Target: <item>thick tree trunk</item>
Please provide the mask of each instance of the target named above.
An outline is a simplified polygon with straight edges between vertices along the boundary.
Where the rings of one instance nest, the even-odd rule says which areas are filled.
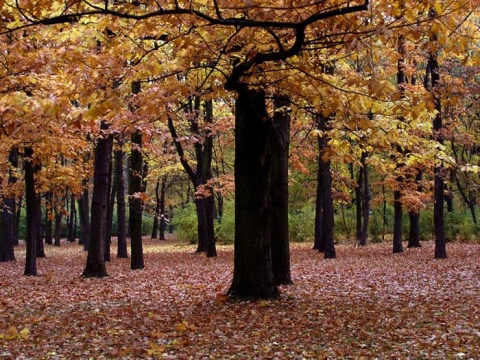
[[[265,93],[260,90],[250,90],[243,86],[238,89],[238,96],[235,109],[236,124],[235,129],[235,147],[236,151],[235,162],[235,233],[234,256],[234,270],[233,279],[229,292],[230,296],[245,298],[277,298],[279,292],[274,280],[272,268],[270,236],[268,186],[270,162],[267,143],[269,126],[265,100]]]
[[[271,161],[269,185],[270,207],[270,230],[272,261],[272,267],[275,283],[278,285],[292,284],[290,268],[289,229],[288,224],[288,164],[290,133],[290,116],[288,108],[290,101],[289,97],[278,95],[274,99],[274,103],[275,111],[270,132],[270,143]]]
[[[142,194],[143,166],[144,166],[142,152],[142,134],[138,131],[131,134],[132,148],[130,158],[129,191],[129,221],[131,241],[131,270],[144,268],[143,248],[142,239],[142,227],[143,201],[140,195]]]
[[[0,241],[0,262],[4,262],[15,261],[14,247],[15,243],[16,203],[15,197],[10,196],[3,199],[4,206],[1,213],[2,229]],[[10,165],[14,168],[18,167],[18,150],[15,148],[10,151],[9,158]],[[13,171],[10,171],[8,181],[8,183],[12,185],[16,183],[17,179],[14,175]]]
[[[102,121],[101,128],[105,133],[101,134],[95,148],[94,171],[94,179],[91,210],[91,227],[90,236],[88,242],[88,252],[86,266],[83,272],[83,277],[103,277],[108,276],[105,264],[105,245],[107,218],[107,208],[109,197],[108,191],[109,173],[109,166],[112,153],[113,141],[112,136],[106,133],[108,129],[108,125]]]
[[[118,230],[117,237],[117,258],[128,258],[126,228],[126,216],[125,193],[124,166],[124,154],[121,148],[123,144],[123,140],[118,140],[119,149],[114,151],[115,163],[114,180],[116,185],[117,213],[117,226]]]
[[[37,166],[34,163],[33,157],[34,153],[32,148],[28,147],[24,150],[25,162],[25,189],[26,211],[26,258],[24,274],[25,275],[37,276],[36,255],[37,245],[36,247],[37,234],[36,230],[37,222],[35,219],[37,214],[36,207],[38,206],[37,197],[35,186],[35,174]]]

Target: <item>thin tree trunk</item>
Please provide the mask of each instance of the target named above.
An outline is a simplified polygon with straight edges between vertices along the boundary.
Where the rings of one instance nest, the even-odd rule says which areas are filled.
[[[274,280],[277,285],[293,284],[291,277],[290,266],[289,232],[288,221],[288,163],[290,136],[290,115],[288,109],[290,104],[290,100],[288,96],[276,95],[274,99],[275,115],[274,113],[270,134],[270,145],[271,159],[269,191],[270,201],[270,230],[272,261],[272,265]]]
[[[444,225],[444,169],[443,161],[439,159],[435,159],[434,172],[434,222],[435,244],[435,252],[434,259],[447,258],[445,230]],[[435,109],[437,112],[433,120],[433,130],[434,138],[439,144],[443,144],[443,137],[441,133],[443,128],[442,119],[442,110],[439,85],[440,81],[440,72],[436,50],[431,50],[428,61],[428,66],[430,73],[432,95]],[[430,40],[433,46],[437,46],[437,34],[432,34]],[[433,17],[437,15],[434,9],[430,9],[430,15]]]
[[[159,230],[159,221],[161,214],[161,206],[160,201],[161,203],[160,196],[160,178],[161,177],[157,178],[157,181],[155,189],[155,196],[156,202],[154,218],[153,222],[151,239],[156,239],[159,237],[157,237]]]
[[[270,236],[268,186],[270,162],[267,145],[269,124],[265,123],[268,118],[265,100],[265,93],[260,90],[250,90],[242,86],[238,90],[238,97],[236,101],[235,112],[236,123],[235,130],[235,147],[236,151],[234,168],[235,176],[235,232],[234,255],[234,269],[233,280],[228,293],[232,296],[243,298],[278,298],[279,292],[274,280],[272,268]]]
[[[163,176],[162,178],[160,190],[159,206],[160,220],[159,239],[161,240],[165,240],[165,230],[167,225],[166,221],[165,212],[165,198],[166,194],[167,176]]]
[[[321,190],[323,194],[322,197],[323,203],[322,210],[322,221],[321,225],[322,229],[322,235],[320,241],[320,251],[324,251],[324,259],[331,259],[336,258],[336,253],[334,245],[334,218],[333,209],[332,186],[332,180],[330,166],[330,160],[326,152],[328,149],[328,137],[326,133],[330,128],[330,119],[318,114],[318,127],[324,134],[318,138],[319,152],[319,162],[320,176],[319,181]]]
[[[58,209],[58,207],[59,203],[55,208],[55,231],[54,242],[54,246],[60,246],[61,244],[60,239],[61,241],[61,224],[63,216],[63,209]]]
[[[52,220],[53,214],[53,193],[48,191],[45,195],[45,243],[49,245],[53,245],[53,224]]]
[[[401,194],[400,190],[394,190],[394,218],[393,241],[393,253],[403,253],[402,236],[402,222],[403,216],[402,211]]]
[[[80,244],[83,245],[83,250],[86,251],[88,250],[88,243],[90,236],[90,214],[89,197],[89,193],[87,185],[89,181],[85,181],[83,191],[79,200],[78,201],[79,207],[80,223],[80,227],[81,235],[79,241]]]
[[[37,197],[35,186],[35,174],[38,166],[34,164],[34,152],[32,148],[28,147],[24,150],[25,162],[25,188],[26,210],[26,258],[24,275],[37,276],[36,251],[37,247],[36,246],[37,235],[36,230],[37,223],[35,220],[37,211],[36,208],[38,206]]]
[[[42,214],[41,197],[38,193],[36,198],[37,204],[35,208],[36,213],[35,218],[36,224],[35,229],[36,227],[36,258],[45,258],[46,256],[44,249],[44,234],[42,222]],[[39,167],[35,170],[38,172],[40,171],[40,165],[35,165]]]
[[[105,261],[111,261],[111,256],[110,252],[111,248],[111,243],[113,216],[114,207],[115,203],[116,193],[115,183],[113,181],[113,160],[111,157],[109,165],[109,180],[108,187],[109,199],[107,207],[107,222],[106,227],[105,250]]]
[[[91,210],[91,227],[90,236],[88,242],[88,252],[86,264],[83,274],[84,277],[96,277],[100,278],[108,275],[105,264],[105,245],[107,218],[107,208],[109,197],[108,191],[109,173],[109,166],[112,153],[113,139],[107,132],[109,126],[103,121],[100,128],[103,132],[98,139],[95,149],[94,170],[94,179]]]
[[[409,220],[410,224],[409,237],[407,248],[416,248],[421,247],[420,240],[420,212],[409,211]],[[419,184],[422,179],[423,175],[421,170],[417,170],[416,183]],[[421,187],[422,186],[418,185],[418,190],[421,191]]]
[[[117,191],[116,193],[117,197],[117,226],[118,230],[117,237],[117,258],[128,258],[126,228],[126,217],[125,194],[124,165],[124,154],[121,147],[123,144],[123,139],[117,139],[119,148],[114,152],[115,160],[115,170],[114,174]]]
[[[70,195],[70,207],[68,225],[68,230],[67,241],[70,242],[75,242],[76,234],[76,213],[75,198],[73,193],[71,194]]]
[[[131,240],[131,270],[144,268],[142,236],[142,224],[143,202],[141,197],[142,189],[143,159],[141,150],[142,148],[142,134],[138,131],[131,134],[132,148],[130,158],[129,191],[129,221]]]
[[[363,222],[359,241],[360,245],[366,245],[367,243],[369,225],[370,213],[370,202],[371,194],[370,196],[369,176],[368,165],[366,162],[368,156],[368,152],[363,152],[362,155],[363,180],[363,204],[362,208],[363,212]]]

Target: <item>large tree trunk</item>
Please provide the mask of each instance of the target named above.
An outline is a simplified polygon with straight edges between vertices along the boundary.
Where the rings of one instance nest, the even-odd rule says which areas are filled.
[[[230,296],[245,298],[277,298],[279,292],[274,280],[272,268],[270,237],[268,188],[270,162],[267,143],[269,126],[265,100],[265,93],[260,90],[250,90],[243,86],[238,89],[238,96],[235,109],[236,124],[235,129],[235,146],[236,152],[234,169],[235,177],[235,232],[234,255],[234,270],[233,279],[229,292]]]
[[[1,213],[2,227],[2,231],[0,241],[0,262],[15,261],[14,247],[15,243],[16,204],[16,200],[14,196],[10,196],[3,199],[4,207]],[[18,150],[15,148],[10,151],[9,158],[10,165],[15,169],[18,165]],[[12,169],[9,173],[8,183],[12,185],[15,184],[17,180]]]
[[[37,246],[36,245],[37,235],[36,231],[37,221],[35,220],[37,212],[36,208],[38,205],[37,198],[38,198],[35,187],[35,174],[37,169],[37,165],[35,165],[33,157],[34,153],[32,148],[28,147],[24,150],[25,162],[25,188],[26,210],[26,258],[24,275],[37,276],[36,255]]]
[[[125,193],[124,168],[124,154],[121,148],[123,144],[123,140],[118,140],[119,148],[114,151],[115,162],[114,181],[116,185],[117,213],[117,226],[118,230],[117,237],[117,258],[128,258],[126,228],[126,216]]]
[[[272,267],[275,283],[279,285],[292,284],[290,269],[290,257],[289,238],[288,215],[288,163],[290,132],[290,115],[288,109],[291,100],[287,96],[277,95],[274,99],[275,112],[273,118],[270,135],[270,143],[271,161],[269,190],[270,202],[270,230],[272,261]]]
[[[108,129],[108,125],[102,121],[101,128],[105,133],[101,134],[95,148],[94,171],[94,179],[91,210],[91,227],[90,236],[88,242],[88,252],[86,266],[83,272],[83,277],[103,277],[108,276],[105,264],[105,256],[104,254],[105,248],[107,217],[107,208],[109,197],[108,191],[109,175],[109,166],[112,153],[113,139],[111,135],[106,133]]]
[[[131,241],[131,270],[144,268],[142,236],[142,225],[143,203],[141,196],[142,191],[143,169],[142,142],[142,136],[140,132],[136,131],[131,136],[132,148],[130,158],[129,191],[129,221]]]

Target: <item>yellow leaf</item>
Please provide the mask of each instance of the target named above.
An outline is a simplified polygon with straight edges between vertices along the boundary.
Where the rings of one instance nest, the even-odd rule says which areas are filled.
[[[186,331],[188,327],[186,326],[188,325],[184,323],[186,322],[180,322],[182,323],[177,323],[175,326],[175,330],[178,331]]]
[[[18,337],[25,340],[29,340],[28,339],[30,332],[28,328],[25,328],[23,329],[19,332]]]

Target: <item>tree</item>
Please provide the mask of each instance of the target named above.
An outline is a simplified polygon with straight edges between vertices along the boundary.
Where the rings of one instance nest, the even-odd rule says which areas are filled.
[[[25,188],[26,210],[26,223],[27,221],[26,230],[26,258],[24,275],[37,276],[37,266],[36,262],[37,254],[37,248],[36,244],[37,240],[37,234],[36,227],[38,223],[36,220],[37,213],[37,208],[39,205],[39,197],[37,194],[35,187],[35,177],[39,169],[38,164],[35,163],[36,159],[34,159],[34,150],[30,147],[26,147],[24,150],[25,166]]]
[[[110,174],[109,169],[113,145],[113,139],[112,135],[108,133],[108,124],[102,122],[100,128],[100,132],[94,152],[94,170],[93,191],[91,205],[91,218],[90,222],[91,226],[90,236],[88,242],[88,251],[86,265],[82,275],[85,277],[103,277],[108,276],[107,270],[105,264],[105,258],[104,254],[105,248],[107,221],[107,207],[109,199],[108,189],[109,177]]]
[[[289,235],[288,222],[288,159],[290,139],[290,121],[289,106],[290,100],[288,96],[275,94],[273,99],[274,113],[271,125],[269,142],[272,161],[270,171],[269,185],[270,209],[270,218],[269,220],[270,228],[272,263],[272,268],[276,285],[291,284],[290,263]]]

